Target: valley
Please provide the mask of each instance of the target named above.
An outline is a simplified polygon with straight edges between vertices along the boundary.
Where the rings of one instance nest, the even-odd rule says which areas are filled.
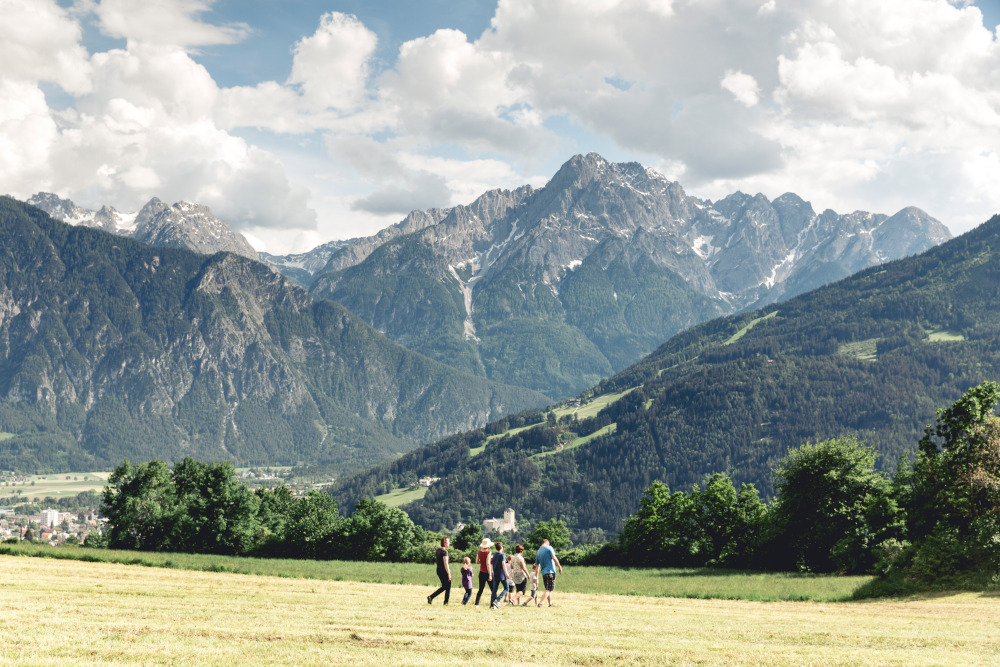
[[[0,608],[0,664],[339,665],[1000,665],[1000,139],[1000,2],[992,0],[882,0],[875,2],[568,0],[235,2],[219,0],[0,0]],[[556,604],[509,605],[524,590]],[[488,599],[460,604],[468,580]]]

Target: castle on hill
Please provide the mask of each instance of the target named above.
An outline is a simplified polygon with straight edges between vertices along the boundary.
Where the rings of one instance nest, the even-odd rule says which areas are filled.
[[[483,520],[483,528],[485,532],[495,531],[499,533],[516,532],[515,510],[509,507],[504,513],[503,518],[492,518]]]

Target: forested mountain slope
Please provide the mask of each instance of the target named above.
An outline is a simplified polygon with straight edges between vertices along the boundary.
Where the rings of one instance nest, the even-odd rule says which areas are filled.
[[[335,495],[341,504],[404,484],[420,475],[442,476],[421,501],[404,507],[414,519],[433,529],[493,516],[510,505],[525,519],[565,518],[572,527],[617,529],[652,480],[664,480],[674,489],[687,489],[713,472],[728,472],[737,482],[751,482],[770,494],[771,467],[790,447],[843,434],[856,434],[877,448],[882,468],[892,469],[899,457],[914,451],[924,426],[933,421],[936,408],[950,404],[971,386],[1000,377],[1000,215],[972,231],[920,255],[863,270],[852,277],[758,311],[712,320],[674,337],[647,358],[585,393],[583,405],[565,403],[554,410],[555,425],[538,414],[526,420],[543,422],[532,429],[508,429],[525,421],[506,421],[416,450],[396,461],[343,481]],[[617,399],[592,417],[577,419],[588,411],[587,401]]]
[[[791,192],[771,201],[762,195],[737,193],[715,202],[688,196],[680,185],[637,163],[613,164],[592,153],[571,158],[542,189],[490,190],[470,205],[415,213],[374,237],[356,240],[333,252],[325,268],[313,279],[312,292],[339,302],[397,342],[460,369],[506,383],[529,387],[555,398],[570,397],[641,358],[675,333],[711,318],[782,299],[848,275],[864,267],[923,251],[951,236],[943,225],[918,209],[908,207],[894,214],[815,212],[810,204]]]
[[[314,299],[262,264],[227,252],[206,256],[183,249],[155,247],[93,229],[62,224],[36,208],[6,197],[0,199],[0,433],[0,468],[26,470],[105,470],[125,457],[135,460],[188,456],[248,464],[332,463],[348,470],[388,459],[419,444],[543,402],[545,397],[461,373],[391,342],[336,303]]]

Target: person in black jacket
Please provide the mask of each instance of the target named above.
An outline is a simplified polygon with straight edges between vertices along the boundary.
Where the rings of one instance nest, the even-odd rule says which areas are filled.
[[[441,541],[441,546],[436,550],[435,555],[437,566],[437,574],[442,586],[427,597],[428,604],[431,604],[434,598],[444,591],[444,603],[446,606],[449,602],[451,583],[451,576],[449,566],[449,559],[448,548],[450,544],[448,537],[443,537]]]

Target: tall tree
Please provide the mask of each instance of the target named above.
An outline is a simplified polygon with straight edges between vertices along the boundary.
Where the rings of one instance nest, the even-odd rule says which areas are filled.
[[[970,389],[950,407],[939,411],[935,426],[926,428],[912,472],[907,503],[907,533],[913,544],[901,563],[915,579],[929,581],[963,572],[984,569],[992,570],[1000,560],[995,545],[1000,535],[1000,421],[993,413],[1000,400],[1000,383],[985,382]]]
[[[288,508],[284,541],[287,549],[293,552],[295,557],[319,559],[333,558],[335,542],[338,538],[338,530],[344,520],[339,515],[336,503],[329,494],[313,490],[301,498],[295,499]]]
[[[787,457],[775,467],[777,497],[772,507],[774,554],[785,561],[780,565],[815,572],[846,571],[867,571],[875,562],[874,546],[886,538],[884,525],[871,525],[868,518],[878,514],[873,508],[883,504],[889,493],[889,479],[874,470],[875,452],[869,447],[852,437],[840,437],[814,444],[807,444],[790,451]]]
[[[108,520],[107,544],[111,549],[168,550],[175,545],[175,525],[178,506],[176,493],[167,464],[158,460],[134,466],[126,459],[111,472],[103,494],[103,514]]]
[[[533,531],[526,536],[525,540],[528,546],[536,550],[538,549],[544,539],[548,539],[552,547],[557,550],[569,549],[572,545],[569,529],[564,521],[553,518],[547,521],[541,521],[537,523]]]
[[[745,484],[737,491],[728,475],[717,473],[711,476],[704,490],[695,489],[692,493],[699,543],[697,549],[698,559],[702,564],[712,566],[746,566],[752,557],[758,542],[765,509],[754,486]]]
[[[354,513],[342,523],[338,557],[354,559],[373,560],[406,561],[422,544],[424,531],[413,523],[405,512],[397,508],[391,507],[373,499],[365,499],[357,503]]]
[[[174,466],[172,477],[178,502],[178,512],[176,528],[178,543],[186,551],[198,553],[246,554],[256,546],[262,534],[262,527],[258,517],[260,499],[235,478],[235,470],[229,462],[205,463],[187,457]]]
[[[670,493],[669,488],[661,482],[655,480],[643,495],[638,512],[626,519],[620,537],[620,542],[629,561],[636,564],[678,566],[692,564],[698,543],[698,530],[695,504],[691,495],[680,492]]]

